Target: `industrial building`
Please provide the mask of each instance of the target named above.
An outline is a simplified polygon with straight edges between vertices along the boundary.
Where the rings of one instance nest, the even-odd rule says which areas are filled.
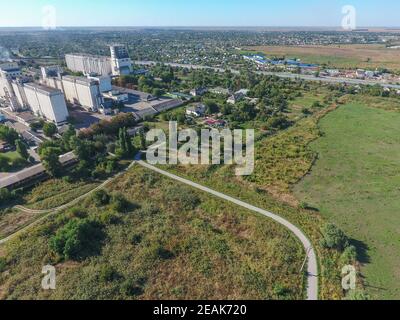
[[[74,72],[81,72],[85,75],[98,75],[103,76],[110,75],[115,76],[124,75],[128,75],[133,71],[132,62],[125,46],[121,45],[114,45],[110,47],[110,57],[86,54],[67,54],[65,58],[68,69]]]
[[[81,106],[89,111],[96,112],[100,107],[103,101],[99,87],[99,83],[92,79],[82,77],[68,76],[62,76],[62,85],[65,97],[68,102],[72,104],[77,104]]]
[[[107,57],[85,54],[66,54],[65,58],[68,69],[74,72],[81,72],[85,75],[89,75],[93,74],[100,75],[112,75],[111,58]]]
[[[21,71],[17,63],[15,62],[4,62],[0,63],[0,73],[4,73],[7,76],[11,78],[15,78],[19,76],[21,76]]]
[[[132,62],[130,58],[126,47],[122,45],[114,45],[110,47],[111,55],[111,57],[112,75],[116,76],[121,75],[129,75],[132,71],[133,70],[132,66]]]
[[[23,85],[26,101],[33,113],[55,123],[59,125],[66,123],[69,114],[67,108],[65,100],[64,95],[61,90],[45,86],[35,83],[28,83]]]
[[[42,83],[50,87],[61,90],[64,94],[66,101],[72,104],[81,106],[85,109],[92,112],[96,112],[101,108],[104,101],[102,93],[112,90],[111,79],[109,76],[88,77],[80,77],[68,75],[61,75],[59,71],[55,76],[54,72],[49,72],[42,66],[42,77],[43,75]],[[54,71],[59,70],[56,65],[50,69]]]

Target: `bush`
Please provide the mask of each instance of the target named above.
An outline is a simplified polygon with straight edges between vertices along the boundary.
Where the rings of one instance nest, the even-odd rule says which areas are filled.
[[[349,241],[347,237],[342,230],[337,227],[336,225],[332,224],[327,224],[323,227],[322,231],[323,235],[323,240],[321,240],[321,245],[326,248],[331,249],[335,249],[341,251],[345,250],[349,245]]]
[[[142,242],[143,238],[144,237],[140,234],[135,233],[131,235],[131,239],[130,241],[132,245],[138,245]]]
[[[129,202],[122,194],[118,193],[112,195],[112,208],[118,212],[126,212],[128,211],[130,207],[130,203]]]
[[[121,217],[117,214],[114,212],[106,211],[101,214],[99,219],[102,224],[106,225],[110,225],[117,224],[121,221]]]
[[[0,154],[0,172],[8,172],[6,171],[10,170],[9,159],[6,157]]]
[[[99,280],[105,283],[114,281],[115,280],[119,278],[119,276],[117,272],[113,267],[109,266],[102,266],[99,275]]]
[[[144,287],[146,283],[147,279],[143,277],[132,277],[123,282],[122,286],[121,284],[121,289],[122,293],[129,297],[137,297],[143,294],[144,292]]]
[[[47,137],[51,137],[57,133],[58,131],[57,126],[53,123],[45,123],[43,126],[43,132]]]
[[[92,198],[96,206],[104,206],[109,204],[111,199],[111,198],[107,192],[103,190],[98,190],[94,192]]]
[[[0,273],[4,272],[6,269],[6,259],[2,257],[0,257]]]
[[[87,213],[80,208],[72,207],[74,208],[69,209],[67,213],[67,214],[70,219],[77,218],[85,218],[87,217]]]
[[[81,261],[89,257],[100,253],[101,243],[105,236],[102,227],[99,223],[87,219],[81,220],[75,219],[66,224],[65,226],[57,231],[56,235],[51,238],[49,244],[51,250],[60,255],[63,259],[68,260]]]
[[[201,202],[199,196],[193,191],[189,189],[183,188],[179,186],[175,187],[173,187],[167,190],[165,194],[166,200],[168,201],[172,201],[179,202],[183,209],[186,210],[192,210],[196,208],[200,203]]]
[[[353,246],[348,246],[344,251],[342,254],[340,258],[340,262],[342,265],[346,265],[353,264],[357,261],[357,249]]]
[[[7,189],[2,188],[1,190],[0,188],[0,203],[2,204],[8,201],[14,200],[16,198],[16,194],[13,192],[11,192]]]

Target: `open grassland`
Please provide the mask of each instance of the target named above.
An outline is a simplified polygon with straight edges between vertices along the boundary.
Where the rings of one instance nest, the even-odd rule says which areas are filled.
[[[109,186],[108,193],[122,192],[130,203],[129,210],[121,214],[111,205],[97,205],[91,197],[75,208],[48,219],[25,235],[1,248],[0,254],[6,261],[4,270],[0,274],[0,291],[4,299],[187,299],[304,299],[304,274],[299,272],[305,253],[300,243],[283,227],[267,219],[184,186],[139,167],[134,167],[131,171],[119,178]],[[105,236],[98,253],[80,261],[60,260],[49,248],[49,240],[70,221],[88,219],[100,222]],[[50,263],[57,267],[57,289],[53,291],[41,291],[42,266]]]
[[[346,98],[354,101],[327,115],[320,123],[323,136],[311,144],[312,150],[319,154],[318,160],[312,170],[311,174],[295,187],[295,194],[302,200],[320,209],[323,216],[341,226],[354,241],[358,247],[361,260],[364,264],[362,271],[366,278],[366,290],[376,298],[400,299],[400,244],[399,240],[400,224],[400,175],[399,171],[400,151],[400,125],[399,103],[389,99],[358,97],[350,97]],[[378,108],[368,107],[361,102]]]
[[[251,47],[245,49],[257,52],[262,52],[268,57],[277,57],[297,58],[306,63],[312,63],[322,65],[326,64],[327,66],[337,68],[364,68],[368,69],[385,68],[396,71],[400,71],[400,50],[396,49],[389,49],[382,45],[332,45],[328,46],[273,46]]]
[[[81,181],[69,182],[63,179],[51,179],[40,184],[30,189],[25,191],[20,200],[10,204],[10,206],[20,204],[30,209],[37,210],[44,210],[56,208],[63,205],[96,188],[101,183],[96,181],[88,182]],[[4,238],[36,220],[41,217],[41,213],[29,212],[23,212],[19,210],[10,208],[0,209],[0,239]]]
[[[286,218],[293,223],[300,227],[310,238],[318,253],[320,265],[320,297],[323,299],[341,299],[343,295],[340,285],[340,253],[334,250],[326,250],[320,246],[321,234],[321,228],[324,224],[324,220],[321,219],[320,215],[313,211],[305,210],[285,204],[280,200],[278,200],[262,186],[255,183],[251,183],[246,180],[234,175],[234,168],[229,166],[164,166],[162,168],[181,176],[185,177],[218,191],[229,195],[257,206],[271,211]]]
[[[258,187],[266,190],[270,193],[284,201],[296,206],[298,205],[297,201],[291,196],[291,186],[298,182],[311,168],[316,158],[317,154],[309,148],[309,144],[316,139],[320,137],[321,133],[318,127],[318,120],[329,112],[336,109],[336,105],[317,111],[313,116],[303,118],[292,127],[276,135],[258,142],[256,146],[256,156],[255,169],[253,174],[246,178],[250,182],[255,183]]]
[[[45,210],[48,209],[56,208],[63,205],[96,188],[100,183],[95,181],[89,182],[81,181],[71,182],[61,179],[53,179],[44,182],[34,188],[24,196],[24,205],[31,209]]]

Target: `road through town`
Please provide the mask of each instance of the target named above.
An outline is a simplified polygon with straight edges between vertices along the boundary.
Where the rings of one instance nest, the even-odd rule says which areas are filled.
[[[339,83],[355,85],[381,85],[379,86],[395,89],[400,89],[400,85],[381,82],[376,81],[372,81],[357,79],[340,78],[330,77],[318,77],[313,75],[297,74],[282,72],[255,71],[256,74],[273,75],[281,78],[300,79],[310,81],[318,81],[332,83]],[[174,67],[179,67],[191,69],[211,69],[220,72],[224,72],[228,70],[239,75],[240,71],[233,69],[227,69],[207,66],[201,65],[181,64],[175,63],[162,63]],[[140,65],[147,66],[154,65],[162,62],[148,61],[135,61],[135,64]]]

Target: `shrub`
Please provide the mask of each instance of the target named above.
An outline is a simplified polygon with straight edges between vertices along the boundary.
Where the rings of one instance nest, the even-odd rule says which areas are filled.
[[[136,297],[142,295],[144,292],[144,287],[146,283],[147,279],[143,277],[131,277],[124,281],[122,285],[121,284],[121,289],[122,293],[129,297]]]
[[[8,158],[0,154],[0,172],[7,172],[10,168],[9,162]]]
[[[117,272],[113,267],[109,266],[102,266],[100,270],[99,276],[99,280],[105,283],[114,281],[114,280],[118,279],[119,276]]]
[[[192,210],[196,208],[200,203],[201,202],[199,196],[193,191],[189,189],[183,188],[179,186],[168,189],[165,194],[166,200],[179,202],[183,209],[188,210]]]
[[[50,249],[57,253],[65,260],[70,260],[81,261],[90,256],[98,254],[100,253],[101,243],[105,236],[100,224],[87,219],[81,220],[76,219],[70,221],[62,228],[57,231],[56,235],[50,239]]]
[[[111,198],[107,192],[103,190],[98,190],[94,192],[92,198],[96,206],[104,206],[109,204],[111,199]]]
[[[6,269],[6,259],[2,257],[0,257],[0,273],[4,272]]]
[[[321,241],[321,245],[326,248],[331,249],[335,249],[341,251],[345,250],[349,245],[349,241],[347,237],[342,230],[337,227],[336,225],[332,224],[327,224],[323,227],[322,231],[323,235],[323,239]]]
[[[47,137],[51,137],[56,134],[58,130],[56,125],[53,123],[45,123],[43,126],[43,132]]]
[[[99,219],[102,224],[106,225],[110,225],[119,223],[121,221],[121,217],[117,214],[115,212],[107,211],[101,214]]]
[[[142,242],[143,238],[144,237],[140,234],[135,233],[131,235],[131,241],[130,241],[132,245],[138,245]]]
[[[0,188],[0,203],[2,203],[2,204],[8,201],[14,200],[16,197],[16,196],[15,192],[11,192],[7,189],[2,188],[1,190]]]
[[[353,246],[348,246],[344,251],[341,256],[340,259],[340,263],[343,265],[353,264],[356,262],[357,258],[357,249]]]
[[[80,208],[74,207],[70,209],[69,209],[67,214],[69,218],[73,219],[74,218],[85,218],[87,217],[87,213]]]
[[[112,199],[112,208],[118,212],[126,212],[129,210],[130,204],[128,200],[121,194],[119,193],[115,193],[117,194],[113,194]]]

